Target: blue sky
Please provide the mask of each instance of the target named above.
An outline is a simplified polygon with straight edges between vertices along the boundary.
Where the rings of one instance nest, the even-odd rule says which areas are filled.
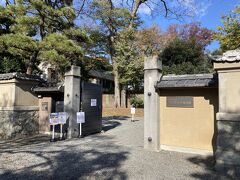
[[[233,10],[236,5],[240,5],[240,0],[203,0],[199,1],[195,0],[185,0],[191,3],[195,3],[196,7],[195,8],[195,16],[190,18],[186,18],[182,21],[175,20],[171,19],[167,19],[162,16],[157,16],[153,17],[148,13],[150,12],[147,7],[142,7],[141,12],[140,10],[140,15],[144,21],[143,27],[148,27],[154,24],[158,24],[162,30],[166,30],[167,27],[171,24],[182,24],[197,21],[201,23],[203,27],[206,27],[213,30],[217,30],[217,27],[222,25],[221,18],[222,15],[226,14],[230,11]],[[206,48],[210,50],[212,50],[211,51],[218,48],[220,44],[216,41],[215,41]]]

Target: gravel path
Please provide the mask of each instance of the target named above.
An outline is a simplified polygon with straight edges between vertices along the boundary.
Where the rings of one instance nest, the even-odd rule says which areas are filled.
[[[22,138],[10,141],[0,141],[0,179],[91,179],[150,179],[148,180],[161,179],[231,179],[228,177],[218,177],[213,170],[213,162],[211,158],[188,154],[164,151],[160,152],[150,152],[143,149],[143,119],[139,118],[134,122],[124,118],[104,120],[104,128],[105,132],[89,136],[82,139],[75,139],[52,143],[49,142],[49,137],[45,136],[36,136],[28,138]]]

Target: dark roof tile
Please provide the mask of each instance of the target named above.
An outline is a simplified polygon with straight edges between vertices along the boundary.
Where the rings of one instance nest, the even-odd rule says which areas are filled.
[[[102,79],[111,80],[109,81],[114,81],[114,77],[112,73],[110,72],[98,71],[94,70],[90,70],[89,73],[90,76],[95,77]]]
[[[218,83],[218,80],[217,75],[213,74],[194,74],[192,75],[171,75],[163,76],[156,86],[157,89],[170,88],[177,88],[194,87],[217,87]]]
[[[3,80],[10,80],[15,78],[16,79],[23,80],[36,81],[42,82],[46,81],[39,76],[35,75],[31,75],[20,73],[6,73],[4,74],[0,74],[0,81]]]
[[[65,83],[61,82],[59,83],[58,83],[54,85],[44,84],[46,86],[37,86],[34,88],[33,89],[34,92],[39,93],[47,93],[52,92],[50,93],[54,92],[52,93],[57,92],[64,92],[64,84]]]

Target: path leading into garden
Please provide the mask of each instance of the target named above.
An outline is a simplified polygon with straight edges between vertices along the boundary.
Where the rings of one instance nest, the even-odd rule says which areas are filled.
[[[104,120],[104,132],[86,137],[82,139],[75,139],[52,143],[49,142],[49,137],[45,136],[36,136],[28,138],[22,138],[10,141],[0,141],[0,179],[89,179],[148,179],[150,180],[159,179],[220,179],[213,170],[212,158],[195,155],[165,151],[159,152],[150,152],[143,149],[143,118],[137,118],[135,122],[131,122],[128,118],[119,118],[115,119]]]

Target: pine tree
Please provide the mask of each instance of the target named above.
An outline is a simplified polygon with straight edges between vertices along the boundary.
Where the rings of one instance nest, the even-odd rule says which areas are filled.
[[[76,17],[71,1],[57,0],[53,1],[49,0],[44,1],[40,0],[16,0],[15,4],[9,4],[0,8],[0,16],[3,18],[8,18],[12,23],[9,29],[10,33],[0,35],[0,49],[20,58],[24,59],[25,63],[27,66],[27,74],[32,74],[35,66],[41,61],[49,61],[58,72],[63,73],[66,67],[70,66],[72,64],[76,64],[80,59],[83,53],[82,47],[82,43],[88,41],[87,35],[80,29],[75,26],[74,21]]]

